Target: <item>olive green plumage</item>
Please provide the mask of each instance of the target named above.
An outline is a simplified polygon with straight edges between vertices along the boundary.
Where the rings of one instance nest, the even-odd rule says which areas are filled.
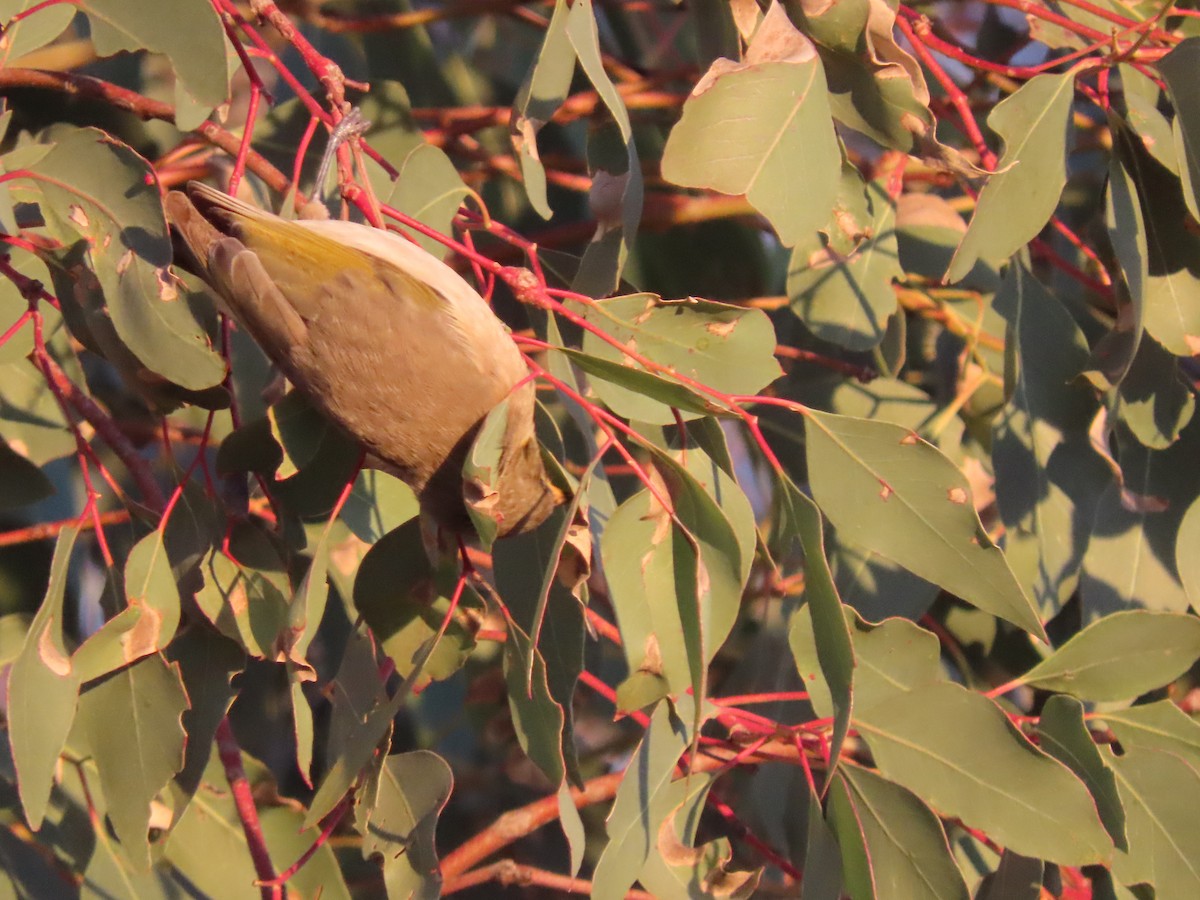
[[[542,523],[562,497],[548,482],[533,429],[534,389],[521,356],[508,333],[479,294],[446,265],[399,235],[342,220],[287,221],[200,184],[190,183],[186,193],[170,192],[166,202],[168,218],[192,257],[191,264],[227,303],[230,313],[313,404],[367,448],[369,463],[396,475],[413,487],[424,509],[442,526],[461,533],[471,528],[463,500],[462,463],[481,421],[494,406],[509,398],[508,424],[492,512],[498,518],[500,535],[530,530]]]

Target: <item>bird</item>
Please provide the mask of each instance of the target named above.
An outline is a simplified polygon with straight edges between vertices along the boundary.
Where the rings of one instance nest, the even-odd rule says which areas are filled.
[[[189,182],[183,191],[169,191],[164,202],[168,220],[183,249],[176,260],[210,285],[230,313],[309,402],[364,447],[366,464],[393,474],[412,486],[423,512],[442,528],[460,536],[473,534],[467,499],[495,520],[497,538],[535,530],[565,498],[549,479],[534,428],[535,389],[524,360],[507,329],[476,290],[447,265],[399,234],[348,221],[318,219],[289,221],[198,182]],[[500,462],[489,486],[464,481],[463,463],[486,415],[507,399],[508,409]]]

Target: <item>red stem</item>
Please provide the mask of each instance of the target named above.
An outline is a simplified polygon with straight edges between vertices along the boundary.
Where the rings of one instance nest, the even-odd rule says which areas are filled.
[[[228,717],[224,717],[216,730],[216,746],[231,790],[260,886],[263,900],[282,900],[283,894],[281,887],[275,884],[276,876],[259,819],[253,795],[253,790],[248,780],[242,763],[241,750],[234,735]]]

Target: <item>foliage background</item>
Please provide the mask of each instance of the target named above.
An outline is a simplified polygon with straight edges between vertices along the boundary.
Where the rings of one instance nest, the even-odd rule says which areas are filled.
[[[1200,15],[1189,2],[812,3],[462,0],[444,3],[0,2],[4,142],[0,165],[0,654],[7,682],[0,780],[0,881],[12,896],[409,896],[591,893],[598,896],[1019,897],[1197,896],[1200,741],[1193,670],[1200,648],[1194,355],[1200,339]],[[577,501],[534,535],[430,563],[406,486],[357,468],[358,449],[293,395],[267,393],[268,363],[194,280],[173,273],[160,192],[203,177],[289,215],[306,205],[326,137],[353,103],[373,126],[341,150],[328,183],[333,214],[400,228],[472,278],[514,330],[541,388],[540,436]],[[486,482],[499,449],[485,426],[467,467]]]

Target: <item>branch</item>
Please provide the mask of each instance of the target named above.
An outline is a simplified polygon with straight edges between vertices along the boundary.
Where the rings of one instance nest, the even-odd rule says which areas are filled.
[[[505,886],[522,886],[535,885],[554,889],[564,893],[590,895],[594,884],[584,879],[561,875],[526,865],[521,865],[510,859],[504,859],[475,870],[459,879],[452,890],[443,890],[443,894],[460,891],[493,881]],[[654,900],[654,895],[640,890],[630,890],[625,895],[626,900]]]
[[[260,886],[263,900],[283,900],[282,888],[275,883],[276,876],[259,820],[251,786],[247,778],[241,759],[241,750],[234,735],[228,717],[224,717],[217,728],[216,737],[217,750],[234,798],[238,816],[241,821]]]
[[[0,97],[15,89],[30,88],[56,91],[72,96],[95,100],[132,113],[144,120],[159,120],[175,124],[175,110],[170,104],[153,99],[94,77],[79,74],[19,68],[15,69],[0,69]],[[245,165],[277,193],[286,193],[291,186],[290,179],[256,151],[248,150]],[[242,143],[240,138],[207,119],[194,130],[209,142],[236,158]]]

